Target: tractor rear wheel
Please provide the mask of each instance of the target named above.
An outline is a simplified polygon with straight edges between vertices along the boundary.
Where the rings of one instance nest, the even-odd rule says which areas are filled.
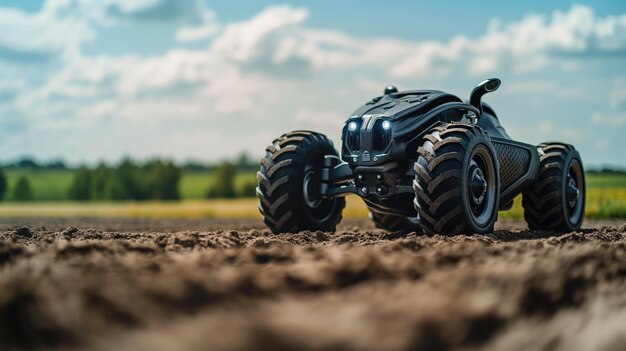
[[[585,199],[586,186],[583,165],[579,154],[572,145],[553,142],[538,145],[540,168],[536,182],[523,192],[523,199],[524,217],[530,229],[541,230],[573,231],[580,228],[584,217]]]

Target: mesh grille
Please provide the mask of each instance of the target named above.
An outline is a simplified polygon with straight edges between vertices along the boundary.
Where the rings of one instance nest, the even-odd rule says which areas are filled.
[[[526,149],[507,144],[499,143],[494,143],[494,147],[496,151],[500,167],[499,171],[500,175],[501,191],[504,191],[527,172],[531,158],[530,152]]]

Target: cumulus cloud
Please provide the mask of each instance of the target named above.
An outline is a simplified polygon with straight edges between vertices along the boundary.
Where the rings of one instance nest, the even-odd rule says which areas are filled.
[[[479,38],[471,39],[465,36],[458,36],[445,43],[433,43],[426,47],[416,47],[411,61],[407,61],[394,72],[399,75],[406,74],[425,74],[431,69],[432,63],[441,62],[469,61],[469,72],[473,74],[485,74],[510,65],[519,72],[536,70],[551,64],[559,66],[565,58],[616,53],[622,55],[626,54],[626,14],[601,18],[596,17],[591,8],[574,4],[567,12],[555,11],[550,18],[543,15],[530,15],[517,22],[506,24],[496,19],[491,21],[485,34]]]
[[[270,64],[285,64],[296,61],[306,63],[306,67],[321,69],[356,67],[376,67],[386,70],[393,76],[422,76],[447,74],[457,65],[465,66],[469,74],[482,75],[508,66],[519,72],[533,71],[552,64],[568,70],[573,65],[566,59],[607,54],[626,55],[626,14],[617,16],[597,17],[589,7],[575,5],[565,12],[557,11],[549,17],[542,15],[530,15],[519,21],[506,24],[498,20],[492,20],[484,35],[476,38],[459,35],[446,42],[434,41],[413,42],[390,39],[359,39],[340,32],[307,28],[303,24],[309,14],[305,9],[282,6],[268,8],[249,21],[229,24],[213,44],[214,50],[239,63],[263,62]]]
[[[48,4],[43,11],[34,15],[30,15],[18,10],[0,8],[0,33],[4,33],[0,38],[0,59],[18,63],[40,62],[51,59],[58,55],[77,53],[80,44],[94,38],[94,32],[82,18],[69,17],[62,21],[57,17],[56,8]]]
[[[9,103],[0,113],[10,114],[20,127],[31,126],[31,132],[43,134],[48,125],[60,131],[75,128],[97,131],[99,125],[107,124],[111,133],[129,125],[138,128],[153,126],[142,134],[167,138],[167,127],[183,129],[178,133],[196,131],[201,126],[209,129],[224,128],[224,133],[217,133],[225,139],[238,135],[239,119],[271,121],[264,131],[251,129],[250,134],[267,136],[279,126],[297,128],[301,125],[331,130],[368,94],[378,94],[387,83],[397,80],[414,83],[423,78],[461,76],[483,75],[503,70],[525,72],[553,67],[577,69],[572,63],[603,54],[626,55],[626,15],[597,17],[589,7],[574,6],[567,11],[557,11],[550,16],[530,15],[513,22],[491,21],[483,35],[473,38],[460,34],[446,41],[415,41],[386,38],[361,38],[340,31],[311,28],[306,21],[310,14],[306,8],[287,6],[271,6],[246,20],[224,23],[203,2],[164,0],[48,0],[40,13],[31,14],[0,8],[0,32],[14,34],[0,37],[0,70],[3,61],[22,64],[62,57],[62,63],[46,75],[22,80],[19,87],[6,80],[0,82],[0,99]],[[102,27],[125,28],[118,24],[130,22],[175,22],[176,27],[171,34],[176,43],[165,52],[150,55],[131,52],[119,54],[84,52],[84,44],[97,39]],[[535,79],[502,86],[505,93],[548,92],[558,86],[554,83]],[[575,129],[563,129],[551,122],[540,126],[541,135],[556,134],[569,138],[580,138]],[[626,103],[624,79],[616,80],[609,102],[616,109]],[[594,114],[594,121],[623,125],[621,114]],[[202,40],[208,43],[202,47],[182,45]],[[0,141],[0,152],[10,147]],[[184,129],[183,120],[192,127]]]
[[[183,41],[195,40],[216,33],[218,26],[213,13],[201,1],[147,0],[47,0],[39,13],[29,14],[19,10],[0,7],[0,33],[11,33],[0,37],[0,60],[24,64],[32,63],[36,64],[57,58],[70,59],[81,55],[81,45],[94,40],[97,35],[97,25],[112,26],[120,21],[149,22],[173,22],[185,25],[176,36]]]
[[[248,21],[244,21],[227,25],[219,37],[213,42],[211,50],[217,54],[234,61],[241,63],[250,63],[256,60],[268,60],[274,63],[283,63],[292,55],[291,50],[300,43],[296,43],[299,27],[296,26],[301,23],[308,17],[308,10],[301,8],[295,8],[284,5],[268,8]]]
[[[278,66],[304,70],[313,69],[372,68],[384,70],[392,76],[403,77],[437,75],[446,75],[456,66],[464,67],[469,74],[483,75],[507,66],[521,72],[540,69],[548,65],[556,65],[565,69],[571,65],[569,58],[607,54],[626,55],[626,15],[597,17],[589,7],[574,5],[567,12],[557,11],[549,17],[542,15],[529,15],[517,22],[505,23],[496,19],[489,24],[485,35],[475,38],[459,35],[447,41],[428,41],[416,42],[391,39],[360,39],[341,32],[306,27],[305,22],[309,14],[307,10],[286,5],[269,7],[249,20],[226,24],[222,31],[215,15],[201,1],[139,0],[127,1],[115,0],[87,1],[52,0],[46,3],[42,12],[32,16],[15,10],[0,10],[0,30],[16,34],[0,38],[0,55],[23,60],[34,59],[70,48],[75,50],[86,41],[94,39],[93,23],[106,23],[119,18],[141,21],[183,21],[174,38],[180,41],[194,41],[215,36],[209,50],[212,54],[239,64],[260,69]]]

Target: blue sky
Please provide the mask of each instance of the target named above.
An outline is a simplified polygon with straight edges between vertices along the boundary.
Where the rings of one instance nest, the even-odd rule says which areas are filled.
[[[587,165],[626,165],[626,1],[532,1],[518,2],[484,1],[477,5],[462,1],[436,4],[432,2],[296,1],[278,3],[261,1],[85,0],[21,1],[0,1],[0,109],[0,161],[27,155],[45,159],[62,157],[74,163],[117,160],[127,155],[141,159],[156,156],[214,161],[246,151],[257,158],[268,142],[285,131],[307,128],[322,131],[338,143],[342,123],[354,109],[392,83],[403,89],[430,88],[445,90],[465,98],[473,86],[487,76],[503,79],[501,90],[484,98],[494,107],[507,130],[515,138],[532,143],[558,139],[576,145]]]

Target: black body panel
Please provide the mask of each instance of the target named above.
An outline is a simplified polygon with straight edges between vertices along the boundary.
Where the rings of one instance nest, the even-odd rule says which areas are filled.
[[[487,132],[491,137],[496,137],[504,139],[511,139],[509,135],[508,135],[495,114],[495,112],[486,104],[484,103],[482,104],[484,112],[477,122],[477,125]]]

